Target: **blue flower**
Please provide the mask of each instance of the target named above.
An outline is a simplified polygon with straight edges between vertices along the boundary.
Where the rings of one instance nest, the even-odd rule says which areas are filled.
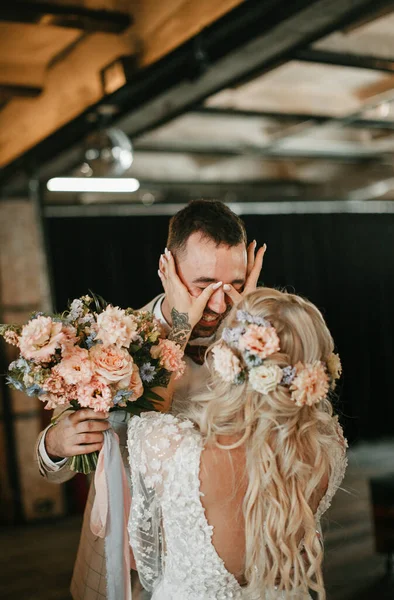
[[[241,326],[237,326],[239,327],[229,328],[227,327],[223,329],[221,338],[228,344],[236,344],[243,333],[245,333],[245,328]]]
[[[35,384],[34,384],[26,388],[25,393],[30,397],[39,396],[43,394],[45,394],[45,390],[42,389],[39,385]]]
[[[115,405],[121,402],[125,402],[126,401],[133,395],[133,391],[127,390],[118,390],[114,398],[113,397],[113,401]]]
[[[288,366],[284,368],[283,367],[282,373],[283,371],[283,376],[281,381],[281,385],[290,385],[293,381],[296,375],[296,370],[294,367]]]
[[[269,321],[268,321],[262,317],[252,315],[246,311],[244,310],[238,310],[236,314],[237,321],[241,322],[245,322],[265,327],[269,327],[270,325]]]
[[[9,364],[9,370],[13,370],[16,369],[21,371],[25,374],[29,374],[31,370],[31,366],[26,359],[25,359],[21,357]]]
[[[23,392],[25,391],[25,387],[24,386],[21,382],[14,378],[10,376],[7,376],[6,380],[7,384],[12,386],[15,389],[19,391]]]
[[[86,338],[85,343],[88,349],[92,348],[95,345],[102,343],[102,341],[100,340],[95,340],[97,333],[95,332],[93,332]]]
[[[143,364],[140,368],[140,376],[143,382],[146,383],[150,383],[154,380],[156,372],[155,367],[150,363],[148,362]]]

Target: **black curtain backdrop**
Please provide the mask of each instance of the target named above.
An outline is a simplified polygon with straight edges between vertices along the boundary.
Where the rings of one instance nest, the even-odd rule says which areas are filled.
[[[335,341],[343,363],[344,376],[338,390],[340,395],[337,407],[350,442],[394,435],[394,402],[393,383],[394,361],[393,341],[394,327],[393,307],[394,287],[394,215],[331,214],[327,215],[301,215],[243,216],[250,239],[268,246],[261,282],[268,286],[286,288],[310,299],[322,310]],[[157,273],[159,256],[165,246],[169,217],[90,217],[86,218],[51,218],[47,220],[49,244],[52,261],[57,309],[64,310],[68,300],[93,290],[115,305],[139,308],[162,290]]]

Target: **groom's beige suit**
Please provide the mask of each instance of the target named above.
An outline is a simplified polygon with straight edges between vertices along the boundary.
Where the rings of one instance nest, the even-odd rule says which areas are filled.
[[[71,594],[74,600],[106,600],[106,581],[104,539],[96,536],[90,530],[90,517],[95,495],[94,481],[92,481],[90,488],[84,515],[80,541],[71,584]],[[208,371],[204,365],[200,366],[192,362],[189,358],[185,357],[187,367],[184,375],[175,390],[174,399],[175,412],[179,412],[182,403],[192,391],[203,385],[207,378]],[[55,464],[51,467],[43,457],[42,440],[47,430],[43,430],[39,436],[36,446],[36,453],[40,474],[52,483],[63,483],[72,478],[75,474],[70,468],[70,458],[59,466]],[[110,421],[119,438],[120,448],[127,472],[129,472],[126,441],[127,435],[127,415],[122,411],[110,414]],[[132,571],[133,593],[133,600],[143,600],[150,597],[140,585],[136,573]],[[159,295],[142,309],[152,312],[158,317],[162,317],[161,304],[164,295]]]

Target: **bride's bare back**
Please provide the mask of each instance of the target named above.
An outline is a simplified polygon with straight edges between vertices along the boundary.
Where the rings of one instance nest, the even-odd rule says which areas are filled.
[[[248,483],[246,473],[245,450],[244,446],[231,450],[224,450],[209,444],[202,453],[200,471],[200,488],[203,495],[201,501],[204,507],[208,523],[213,526],[213,544],[218,554],[223,561],[227,570],[242,584],[244,583],[243,573],[244,569],[245,547],[245,527],[242,506]]]
[[[205,511],[208,523],[213,527],[213,536],[212,541],[217,553],[224,562],[226,568],[237,580],[241,585],[245,583],[244,575],[245,553],[245,523],[243,515],[243,502],[248,484],[246,468],[246,451],[244,445],[231,450],[220,449],[216,445],[208,444],[201,455],[200,478],[201,501]],[[315,513],[320,502],[327,490],[328,482],[328,475],[326,475],[321,482],[313,496],[310,503],[311,509]],[[236,442],[236,438],[222,438],[220,440],[221,445],[230,445]],[[304,532],[300,532],[298,537],[302,538]]]

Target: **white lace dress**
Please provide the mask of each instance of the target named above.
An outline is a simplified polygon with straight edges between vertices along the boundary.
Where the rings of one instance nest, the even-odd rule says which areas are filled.
[[[132,482],[132,507],[128,526],[130,538],[141,582],[145,588],[152,593],[152,600],[224,600],[245,598],[244,591],[232,574],[227,571],[212,542],[213,527],[208,524],[201,501],[199,474],[201,453],[203,448],[201,436],[190,421],[179,419],[171,415],[150,412],[131,419],[128,426],[128,445]],[[317,525],[322,514],[329,506],[331,500],[342,480],[346,464],[343,452],[341,457],[337,457],[328,490],[319,507],[317,515]],[[310,598],[295,592],[294,599]],[[278,591],[278,600],[283,597]]]

